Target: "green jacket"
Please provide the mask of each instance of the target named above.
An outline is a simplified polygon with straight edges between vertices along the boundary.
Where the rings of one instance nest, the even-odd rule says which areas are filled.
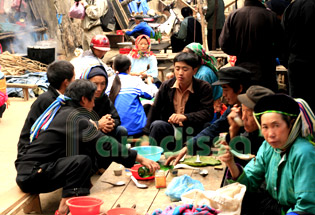
[[[282,157],[279,152],[275,150],[265,141],[262,144],[257,154],[256,161],[253,159],[245,166],[244,171],[237,180],[239,182],[247,186],[248,191],[255,191],[261,184],[265,179],[267,185],[266,189],[272,197],[278,201],[281,205],[290,207],[289,212],[302,212],[315,213],[315,153],[315,149],[313,145],[305,139],[298,137],[291,147]]]
[[[215,0],[207,0],[207,11],[205,16],[205,20],[206,18],[208,24],[207,25],[207,29],[213,29],[214,15],[215,4]],[[218,0],[218,5],[217,18],[216,29],[222,29],[225,21],[224,8],[224,1],[222,0]]]

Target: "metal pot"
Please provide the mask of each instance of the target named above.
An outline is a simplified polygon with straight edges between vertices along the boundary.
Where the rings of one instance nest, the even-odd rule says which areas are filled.
[[[29,59],[38,61],[44,64],[49,64],[55,61],[55,49],[54,47],[36,46],[30,46],[28,47],[27,48],[27,55]]]

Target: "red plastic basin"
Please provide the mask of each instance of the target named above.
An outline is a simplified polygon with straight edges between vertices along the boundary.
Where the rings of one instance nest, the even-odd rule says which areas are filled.
[[[103,203],[103,201],[104,200],[93,197],[85,196],[81,196],[83,197],[74,197],[67,200],[66,203],[68,206],[72,215],[98,215],[100,212],[100,207]]]

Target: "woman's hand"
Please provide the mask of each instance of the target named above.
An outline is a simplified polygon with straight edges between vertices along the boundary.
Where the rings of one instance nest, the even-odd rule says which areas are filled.
[[[174,166],[178,164],[180,159],[185,155],[187,154],[187,150],[188,150],[186,146],[180,150],[179,154],[171,156],[166,160],[165,164],[166,166],[170,165],[170,163],[174,160],[175,160],[173,164]]]
[[[234,157],[230,151],[230,146],[229,148],[228,144],[224,141],[221,142],[222,145],[219,150],[219,153],[223,151],[225,151],[225,153],[218,157],[222,162],[224,162],[229,169],[230,172],[233,180],[235,180],[239,177],[240,173],[240,172],[234,160]]]
[[[224,154],[222,154],[218,157],[222,162],[226,163],[226,165],[230,164],[234,162],[234,158],[232,153],[230,151],[230,146],[228,146],[227,142],[223,141],[220,142],[221,145],[219,149],[219,154],[220,152]]]
[[[157,170],[161,168],[160,167],[158,163],[149,159],[145,158],[142,156],[138,154],[137,153],[136,161],[138,162],[149,169],[151,173],[153,173]]]

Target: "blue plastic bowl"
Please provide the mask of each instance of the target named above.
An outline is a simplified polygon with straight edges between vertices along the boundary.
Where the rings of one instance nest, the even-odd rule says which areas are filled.
[[[164,151],[162,147],[156,146],[137,146],[139,147],[134,147],[130,149],[136,150],[138,154],[146,158],[154,161],[158,161],[160,159],[161,155],[163,152]]]

